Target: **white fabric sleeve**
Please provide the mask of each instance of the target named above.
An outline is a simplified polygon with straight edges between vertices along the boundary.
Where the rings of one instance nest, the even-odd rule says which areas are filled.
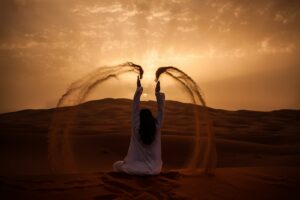
[[[156,94],[155,92],[158,108],[157,113],[157,117],[156,117],[159,128],[160,127],[162,126],[164,114],[164,109],[165,99],[165,95],[166,94],[157,92]]]
[[[139,115],[140,99],[141,95],[143,91],[143,87],[138,87],[135,92],[132,105],[132,128],[135,129],[139,126]]]

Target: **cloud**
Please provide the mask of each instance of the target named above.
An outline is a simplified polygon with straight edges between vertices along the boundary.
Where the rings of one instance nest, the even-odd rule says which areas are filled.
[[[197,30],[197,26],[190,27],[186,27],[178,26],[177,29],[178,31],[183,32],[192,32]]]
[[[85,16],[95,14],[102,14],[113,13],[111,14],[122,12],[123,10],[123,8],[121,4],[119,3],[112,3],[114,4],[104,5],[96,5],[98,4],[90,5],[89,6],[82,4],[84,5],[78,5],[70,10],[71,13],[77,14],[83,16]]]
[[[295,20],[296,16],[300,14],[300,12],[291,13],[283,12],[279,12],[281,11],[277,12],[274,16],[274,21],[280,22],[284,24],[286,24],[290,23]]]
[[[273,44],[271,38],[266,38],[260,42],[260,46],[258,50],[259,53],[268,53],[272,54],[283,53],[293,53],[296,49],[296,48],[295,44],[291,43],[287,44],[279,44],[276,46]]]

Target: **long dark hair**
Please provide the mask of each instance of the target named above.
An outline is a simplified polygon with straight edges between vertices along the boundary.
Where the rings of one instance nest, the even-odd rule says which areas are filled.
[[[156,128],[156,120],[153,116],[151,110],[147,109],[141,109],[140,112],[140,121],[139,132],[141,140],[144,144],[149,145],[153,142],[155,138]]]

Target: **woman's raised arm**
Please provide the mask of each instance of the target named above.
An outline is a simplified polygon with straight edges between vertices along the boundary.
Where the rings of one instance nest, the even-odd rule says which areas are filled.
[[[160,127],[162,126],[164,114],[165,95],[165,94],[160,92],[160,82],[158,81],[156,85],[155,92],[157,103],[158,108],[157,109],[157,117],[156,117],[159,128]]]
[[[137,77],[137,88],[134,95],[133,99],[132,108],[132,128],[134,129],[138,127],[139,125],[139,115],[140,99],[141,95],[143,91],[143,87],[141,85],[139,77]]]

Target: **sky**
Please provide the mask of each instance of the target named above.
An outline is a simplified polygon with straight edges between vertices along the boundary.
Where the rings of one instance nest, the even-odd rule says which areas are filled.
[[[0,113],[32,108],[50,108],[55,106],[60,96],[64,93],[71,83],[102,66],[111,66],[129,61],[142,65],[145,71],[145,76],[142,82],[144,89],[142,100],[154,100],[154,73],[159,66],[175,66],[188,74],[197,82],[203,93],[208,106],[212,107],[232,110],[245,109],[253,110],[300,109],[300,62],[299,58],[300,32],[300,2],[295,0],[242,0],[97,0],[0,0]],[[95,99],[108,97],[119,98],[132,98],[134,91],[136,78],[136,74],[130,74],[99,86],[89,99]],[[167,99],[188,102],[186,95],[173,81],[161,78],[161,86]]]

